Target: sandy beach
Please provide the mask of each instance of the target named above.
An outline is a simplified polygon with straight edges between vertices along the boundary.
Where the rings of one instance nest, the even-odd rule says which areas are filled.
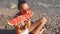
[[[30,7],[32,12],[33,12],[33,15],[31,19],[33,22],[43,17],[45,17],[47,20],[47,22],[45,26],[44,26],[46,29],[43,34],[60,34],[60,0],[59,1],[57,0],[27,0],[27,4],[28,3]],[[15,34],[14,27],[9,25],[8,24],[7,22],[12,18],[13,18],[14,15],[19,12],[16,6],[16,8],[10,8],[10,5],[8,5],[12,3],[6,4],[7,0],[5,2],[5,4],[3,3],[4,1],[1,0],[0,3],[0,34]],[[11,0],[13,4],[14,3],[17,4],[17,0],[16,2],[14,2]]]

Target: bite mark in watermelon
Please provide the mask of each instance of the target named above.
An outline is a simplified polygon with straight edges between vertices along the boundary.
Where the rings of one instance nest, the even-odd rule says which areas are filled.
[[[20,23],[25,20],[27,19],[31,19],[29,18],[32,17],[33,13],[32,12],[28,12],[27,14],[22,15],[15,17],[17,18],[12,19],[7,23],[10,25],[14,25],[18,23]]]

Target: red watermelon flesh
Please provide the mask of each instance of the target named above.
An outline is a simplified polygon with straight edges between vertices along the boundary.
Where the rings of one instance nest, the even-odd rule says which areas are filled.
[[[31,19],[29,18],[32,17],[32,12],[28,12],[27,14],[21,15],[15,18],[10,20],[8,23],[10,25],[14,25],[18,23],[20,23],[25,20],[27,19]]]

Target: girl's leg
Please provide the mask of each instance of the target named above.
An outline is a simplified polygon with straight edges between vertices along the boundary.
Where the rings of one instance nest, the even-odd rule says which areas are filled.
[[[39,30],[40,31],[44,25],[45,23],[46,25],[46,20],[47,19],[43,18],[39,20],[38,20],[33,24],[32,25],[30,29],[31,29],[30,32],[33,31],[34,34],[37,34]]]
[[[44,30],[45,30],[47,29],[43,28],[37,33],[39,34],[43,34]]]
[[[37,28],[33,31],[33,34],[39,34],[37,33],[41,30],[41,32],[39,33],[42,33],[44,29],[42,31],[41,28],[42,29],[46,22],[44,21],[45,22],[41,22],[41,24],[39,24]]]

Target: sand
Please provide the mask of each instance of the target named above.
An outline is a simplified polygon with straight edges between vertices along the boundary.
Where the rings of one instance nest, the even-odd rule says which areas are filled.
[[[32,1],[28,0],[28,3],[33,13],[33,17],[31,18],[33,22],[43,17],[45,17],[47,20],[47,22],[45,26],[44,26],[46,29],[43,34],[60,34],[60,5],[59,7],[60,3],[58,1],[50,0],[51,1],[45,0],[46,1],[42,0],[30,0]],[[14,27],[9,25],[8,24],[7,22],[12,18],[13,18],[14,15],[19,12],[17,8],[12,8],[4,6],[3,8],[1,5],[0,12],[0,34],[15,34]],[[56,3],[55,4],[55,2],[56,2]]]

